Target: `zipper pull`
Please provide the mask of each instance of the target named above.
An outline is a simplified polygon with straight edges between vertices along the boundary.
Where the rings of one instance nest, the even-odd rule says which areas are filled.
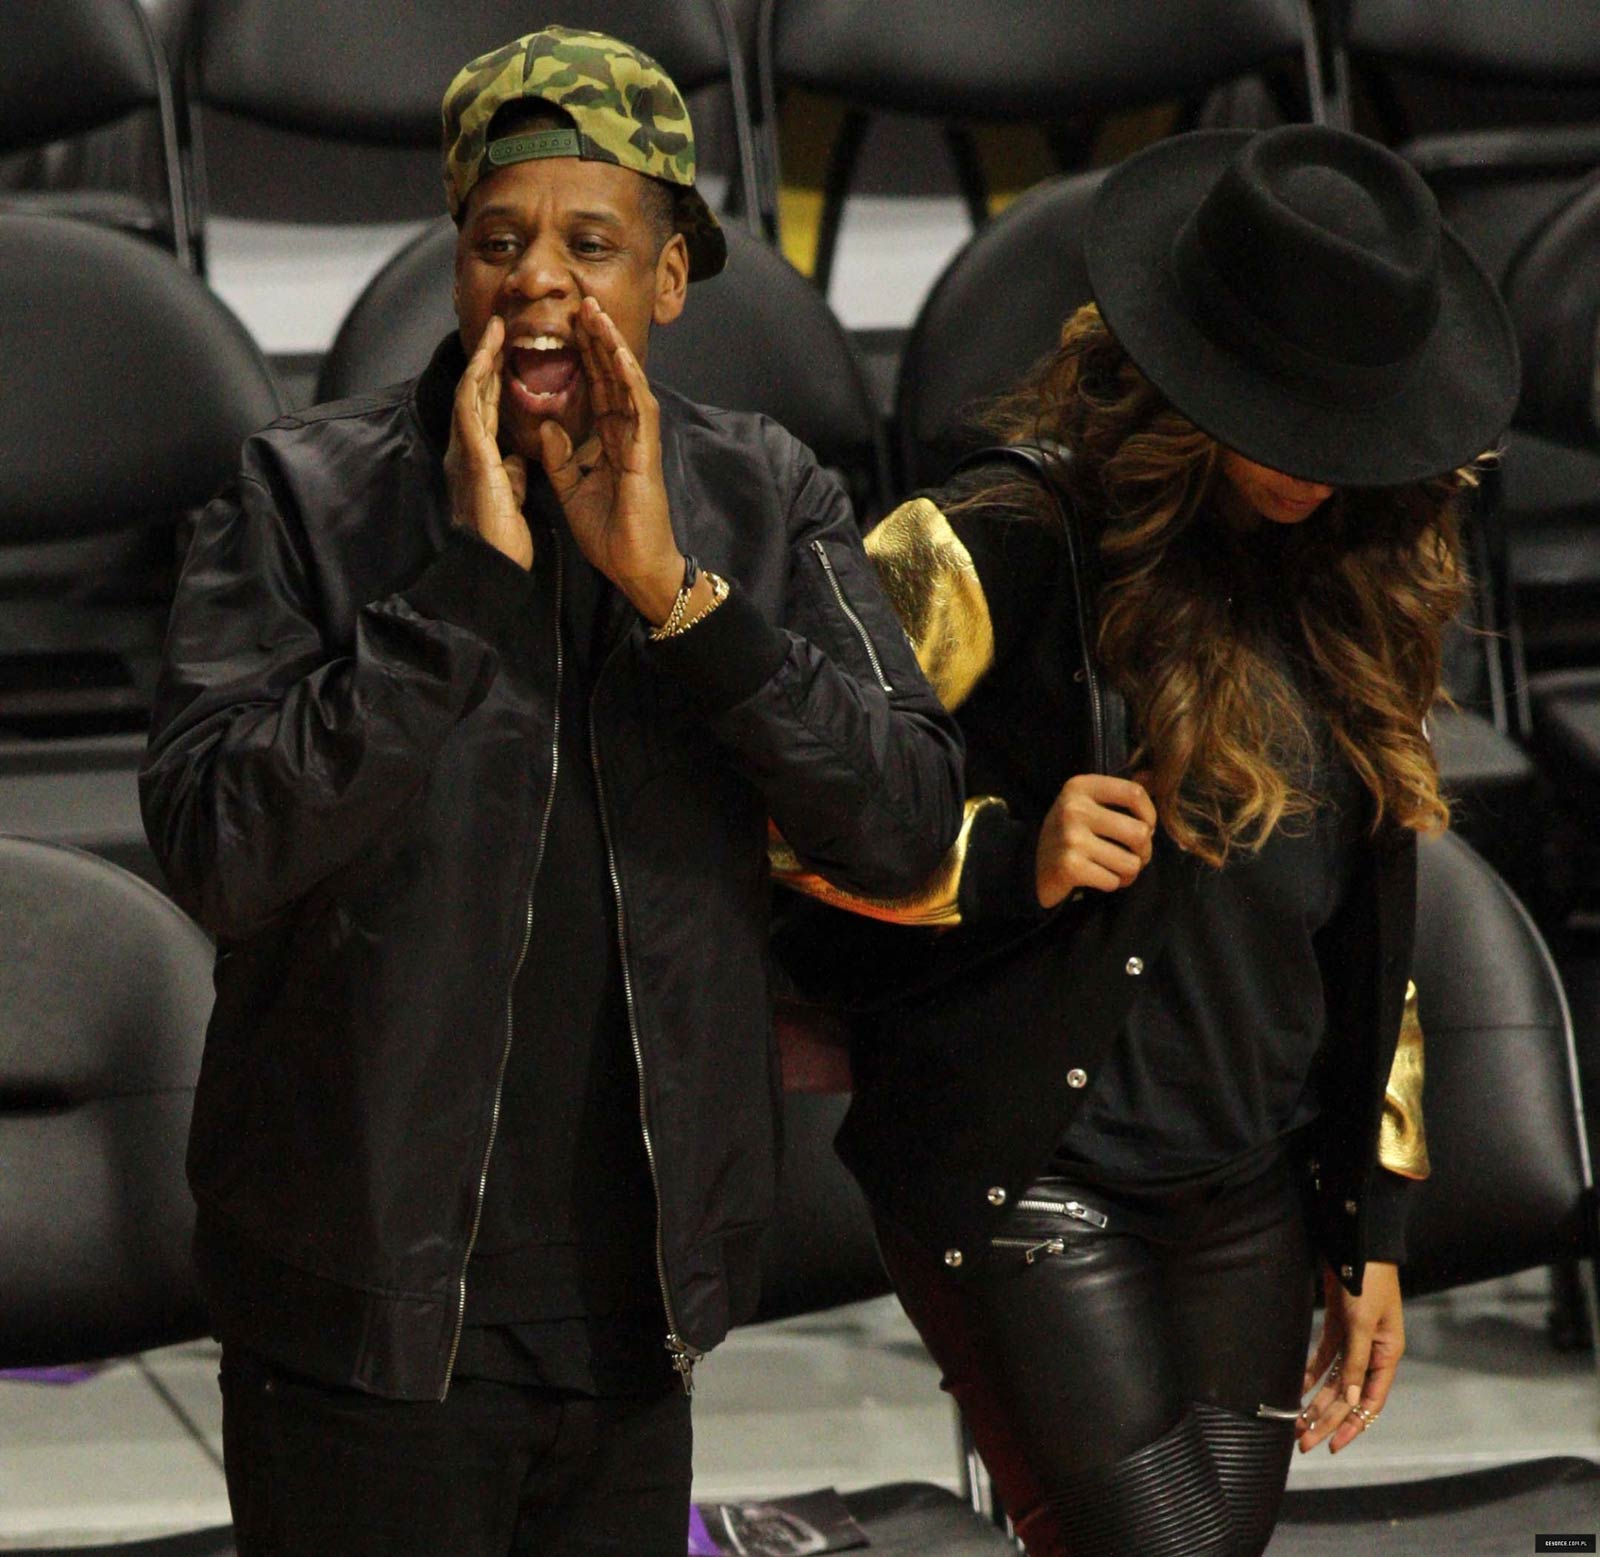
[[[1108,1224],[1108,1217],[1074,1200],[1065,1203],[1064,1209],[1066,1215],[1103,1230]]]
[[[1024,1262],[1028,1265],[1032,1265],[1041,1252],[1053,1255],[1061,1255],[1064,1251],[1064,1242],[1060,1239],[1053,1238],[1044,1240],[1032,1246],[1024,1251]]]
[[[669,1333],[664,1344],[670,1353],[673,1368],[679,1375],[686,1395],[692,1396],[694,1389],[693,1368],[703,1355],[691,1347],[675,1334]]]

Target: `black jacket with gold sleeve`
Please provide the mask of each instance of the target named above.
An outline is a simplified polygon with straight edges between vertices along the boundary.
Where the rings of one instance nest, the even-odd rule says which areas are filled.
[[[1041,823],[1065,779],[1103,765],[1106,688],[1092,652],[1083,579],[1075,574],[1066,534],[1031,509],[979,498],[1001,472],[982,467],[898,508],[868,537],[868,549],[931,682],[961,723],[967,746],[967,808],[962,834],[934,877],[910,898],[866,900],[831,891],[780,861],[780,880],[850,912],[790,936],[793,947],[829,945],[832,975],[852,982],[854,1098],[837,1144],[877,1210],[902,1226],[958,1276],[982,1267],[993,1233],[1062,1137],[1164,944],[1164,893],[1174,847],[1160,834],[1152,862],[1131,887],[1113,894],[1081,892],[1052,913],[1037,904],[1033,863]],[[1408,994],[1416,889],[1414,833],[1383,830],[1365,852],[1345,904],[1317,938],[1329,1019],[1315,1078],[1322,1107],[1310,1162],[1321,1249],[1346,1286],[1358,1292],[1366,1261],[1402,1259],[1406,1188],[1428,1171],[1420,1117],[1421,1035]]]

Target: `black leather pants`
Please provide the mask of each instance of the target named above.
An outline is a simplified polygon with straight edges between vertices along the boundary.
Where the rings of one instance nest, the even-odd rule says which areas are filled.
[[[1294,1441],[1294,1424],[1257,1416],[1258,1405],[1297,1410],[1311,1322],[1315,1266],[1297,1174],[1286,1156],[1243,1185],[1163,1194],[1108,1192],[1045,1178],[1020,1199],[997,1239],[992,1264],[959,1282],[887,1223],[878,1228],[884,1255],[903,1302],[962,1410],[999,1494],[1033,1557],[1249,1557],[1264,1551],[1279,1509]]]

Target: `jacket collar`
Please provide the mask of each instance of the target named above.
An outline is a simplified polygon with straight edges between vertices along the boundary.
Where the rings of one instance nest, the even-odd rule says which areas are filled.
[[[456,332],[452,331],[437,346],[427,366],[413,384],[412,403],[426,443],[441,463],[448,445],[455,391],[467,364],[467,358]]]

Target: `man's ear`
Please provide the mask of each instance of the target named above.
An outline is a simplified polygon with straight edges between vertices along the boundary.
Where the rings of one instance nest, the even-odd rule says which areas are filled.
[[[675,321],[681,314],[685,305],[688,282],[689,259],[685,239],[681,233],[674,233],[663,246],[656,262],[656,287],[652,319],[656,325],[666,325]]]

